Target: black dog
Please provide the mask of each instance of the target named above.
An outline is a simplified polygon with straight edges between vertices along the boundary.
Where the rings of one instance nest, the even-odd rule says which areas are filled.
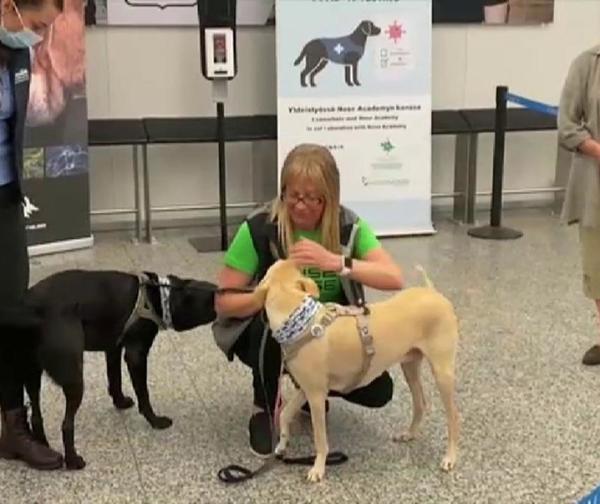
[[[148,354],[159,329],[171,328],[177,331],[185,331],[215,320],[214,301],[216,284],[181,278],[171,275],[162,279],[152,272],[138,275],[114,271],[69,270],[52,275],[33,286],[26,295],[25,305],[32,315],[30,327],[14,313],[5,310],[4,317],[17,330],[34,333],[31,358],[32,372],[26,383],[26,389],[31,401],[32,412],[31,425],[34,437],[39,441],[47,444],[40,407],[41,376],[44,370],[63,390],[66,401],[66,409],[62,429],[66,468],[79,469],[85,467],[85,460],[76,453],[74,442],[74,419],[82,400],[84,390],[83,369],[83,351],[101,351],[106,353],[108,391],[116,408],[125,409],[134,406],[133,400],[123,395],[121,377],[121,359],[123,348],[130,377],[137,397],[139,411],[155,429],[165,429],[173,423],[169,418],[155,415],[151,405],[147,385],[147,362]]]
[[[310,76],[310,87],[316,86],[314,79],[316,74],[323,70],[329,61],[345,65],[345,81],[348,86],[359,86],[358,75],[358,64],[363,55],[368,37],[379,35],[382,30],[370,21],[362,21],[351,35],[335,38],[320,38],[309,41],[303,48],[299,57],[294,61],[296,67],[306,57],[305,67],[301,74],[301,86],[306,87],[306,77]]]

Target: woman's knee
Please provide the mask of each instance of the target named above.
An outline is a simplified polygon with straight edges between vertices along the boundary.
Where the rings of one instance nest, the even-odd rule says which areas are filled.
[[[392,400],[394,389],[394,384],[390,374],[386,371],[379,377],[374,381],[373,400],[373,407],[383,407]]]
[[[346,400],[365,407],[374,408],[381,408],[391,401],[393,394],[394,386],[392,378],[387,371],[365,386],[355,390],[344,396]]]

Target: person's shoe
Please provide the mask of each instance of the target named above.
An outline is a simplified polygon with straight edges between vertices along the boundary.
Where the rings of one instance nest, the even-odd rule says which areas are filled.
[[[311,416],[311,412],[310,407],[308,402],[305,402],[301,409],[301,412],[305,415],[309,417]],[[325,403],[325,407],[326,415],[329,411],[329,402],[327,399]]]
[[[586,351],[581,362],[585,365],[592,366],[596,365],[600,365],[600,345],[595,345]]]
[[[260,411],[253,414],[249,422],[249,439],[251,451],[257,456],[263,458],[269,457],[273,453],[272,438],[272,433],[269,415],[264,411]]]
[[[0,458],[9,459],[19,459],[27,463],[30,467],[41,470],[55,470],[63,467],[63,458],[61,454],[38,442],[34,439],[27,421],[27,412],[25,408],[21,408],[1,413],[1,419],[0,448]]]

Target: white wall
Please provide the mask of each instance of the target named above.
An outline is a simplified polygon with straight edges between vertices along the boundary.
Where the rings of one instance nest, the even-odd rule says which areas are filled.
[[[508,85],[513,92],[556,105],[570,61],[583,49],[600,42],[600,3],[596,0],[556,0],[555,23],[544,27],[433,26],[433,104],[435,109],[469,107],[494,107],[496,84]],[[200,74],[198,31],[193,28],[149,28],[95,27],[87,30],[87,53],[89,118],[164,116],[209,116],[214,114],[210,85]],[[153,206],[218,203],[216,145],[152,146],[149,155],[153,192]],[[275,37],[274,28],[239,28],[238,32],[239,74],[230,86],[226,114],[276,114]],[[507,137],[505,189],[553,186],[556,149],[556,132],[511,134]],[[133,195],[129,148],[107,148],[91,150],[91,180],[92,208],[97,209],[131,206]],[[264,196],[252,179],[254,173],[271,186],[275,170],[274,141],[259,145],[231,144],[227,147],[229,202],[251,201]],[[452,192],[454,137],[433,137],[433,192]],[[480,135],[478,190],[491,189],[492,135]]]

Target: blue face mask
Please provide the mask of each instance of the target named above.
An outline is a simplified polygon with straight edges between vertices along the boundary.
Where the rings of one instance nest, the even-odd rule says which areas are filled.
[[[0,27],[0,42],[6,46],[13,49],[22,49],[31,47],[37,44],[43,40],[41,36],[29,29],[25,29],[19,32],[10,32],[3,27]]]
[[[43,40],[43,37],[28,28],[25,28],[19,11],[15,5],[15,10],[23,28],[20,32],[9,32],[4,26],[3,19],[0,28],[0,42],[6,46],[13,49],[22,49],[32,47],[39,43]]]

